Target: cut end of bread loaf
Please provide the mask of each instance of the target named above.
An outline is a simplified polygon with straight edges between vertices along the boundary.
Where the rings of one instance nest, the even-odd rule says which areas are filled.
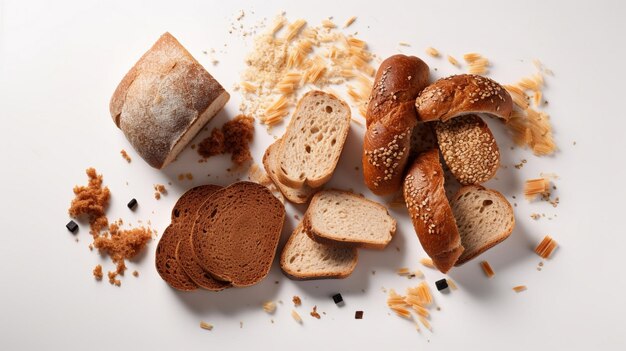
[[[296,228],[283,249],[281,256],[280,264],[283,271],[291,278],[300,280],[315,279],[338,278],[344,278],[350,275],[356,266],[358,258],[358,252],[356,248],[342,247],[334,245],[327,245],[315,242],[306,233],[303,225],[301,222]]]
[[[463,246],[466,249],[455,264],[460,265],[470,260],[508,238],[513,230],[515,223],[513,210],[509,202],[499,192],[476,185],[463,186],[452,200],[452,207]]]
[[[289,187],[281,182],[278,176],[278,161],[277,154],[282,139],[279,139],[268,147],[263,157],[263,164],[266,171],[272,181],[287,200],[294,203],[299,204],[307,203],[311,197],[317,190],[305,184],[299,189]]]
[[[311,91],[303,96],[299,102],[283,137],[278,152],[278,176],[281,182],[290,187],[298,189],[306,184],[314,188],[320,187],[331,178],[340,156],[350,127],[351,114],[349,106],[343,101],[333,95],[318,91]]]
[[[305,215],[305,229],[311,238],[320,243],[331,245],[341,245],[351,247],[359,247],[377,249],[384,249],[392,238],[396,230],[396,220],[390,216],[386,208],[380,204],[349,192],[337,190],[323,190],[314,196]]]

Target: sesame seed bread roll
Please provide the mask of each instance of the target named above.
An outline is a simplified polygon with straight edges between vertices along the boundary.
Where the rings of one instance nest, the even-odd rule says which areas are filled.
[[[423,90],[414,102],[417,109],[417,119],[423,122],[439,120],[446,121],[452,118],[463,115],[484,113],[508,120],[514,107],[510,94],[498,83],[488,78],[477,75],[463,74],[440,79]]]
[[[200,129],[220,111],[229,99],[229,95],[224,89],[186,49],[170,33],[165,33],[158,40],[139,60],[124,77],[116,89],[110,101],[110,113],[116,126],[121,130],[138,154],[151,166],[160,169],[172,162]]]
[[[464,250],[451,206],[446,196],[444,186],[444,174],[439,158],[439,153],[437,149],[432,149],[419,155],[410,168],[405,178],[403,190],[405,201],[417,235],[424,250],[430,257],[437,268],[443,273],[448,272],[454,265]]]
[[[465,115],[447,121],[447,122],[434,122],[438,143],[445,162],[456,179],[463,185],[478,184],[485,182],[494,177],[500,165],[500,152],[494,137],[486,123],[478,115]]]
[[[391,194],[399,190],[402,184],[402,180],[409,155],[412,131],[417,122],[414,102],[420,91],[428,85],[429,79],[429,67],[421,60],[415,56],[394,55],[382,62],[378,70],[370,98],[366,115],[367,129],[364,139],[364,147],[362,159],[365,183],[372,192],[379,195]]]

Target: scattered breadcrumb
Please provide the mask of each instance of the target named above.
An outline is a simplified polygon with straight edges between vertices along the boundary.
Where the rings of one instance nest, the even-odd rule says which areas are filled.
[[[123,158],[129,163],[131,163],[132,160],[126,151],[127,150],[122,149],[120,152]]]
[[[263,304],[263,310],[266,312],[271,314],[275,312],[276,308],[276,303],[272,301],[268,301]]]
[[[139,277],[139,272],[136,270],[135,269],[132,273],[133,276],[135,277]]]
[[[534,199],[537,195],[546,195],[546,193],[549,198],[549,189],[550,181],[545,178],[539,178],[535,179],[530,179],[525,182],[524,194],[527,199],[530,200]]]
[[[300,297],[296,295],[297,296],[293,296],[292,300],[294,304],[295,307],[300,306],[302,302],[301,303],[301,299]]]
[[[96,280],[102,280],[103,276],[103,272],[102,267],[99,263],[93,270],[93,276],[94,276]]]
[[[238,115],[232,120],[225,123],[220,129],[214,128],[211,133],[211,135],[200,142],[197,148],[198,153],[205,160],[210,157],[225,153],[231,153],[231,159],[235,164],[240,165],[252,159],[249,149],[249,146],[254,136],[254,121],[252,117],[242,115]]]
[[[161,198],[161,195],[166,195],[167,193],[167,189],[166,191],[165,185],[161,184],[155,184],[154,187],[155,192],[154,195],[155,199],[158,200]]]
[[[425,281],[414,287],[407,289],[407,295],[403,296],[396,293],[395,290],[391,289],[389,291],[387,302],[388,307],[400,317],[408,319],[414,319],[409,309],[410,307],[417,316],[418,319],[427,329],[432,330],[430,324],[427,319],[430,315],[428,308],[433,305],[433,300],[428,286]],[[415,327],[419,330],[419,326]]]
[[[428,47],[426,50],[426,53],[431,56],[434,57],[439,57],[440,55],[439,51],[436,49],[432,47]]]
[[[204,321],[201,321],[199,325],[201,326],[199,327],[206,330],[210,330],[209,331],[213,329],[213,325],[208,323]]]
[[[537,213],[532,213],[530,216],[532,219],[537,220],[541,218],[541,215]]]
[[[523,292],[523,291],[527,290],[527,287],[524,285],[521,285],[513,287],[513,290],[517,293]]]
[[[422,278],[424,278],[424,275],[422,271],[418,269],[416,269],[413,273],[414,276],[421,279]]]
[[[110,191],[108,187],[102,187],[103,180],[103,176],[98,174],[94,168],[88,168],[86,171],[89,181],[87,186],[75,186],[73,190],[75,197],[72,201],[68,212],[70,216],[76,218],[82,216],[86,216],[90,224],[90,232],[93,236],[97,236],[101,230],[108,226],[108,221],[105,212],[110,200]]]
[[[456,67],[459,67],[460,65],[457,59],[450,55],[447,55],[447,59],[449,63]]]
[[[397,269],[396,272],[399,275],[409,275],[410,273],[409,268],[405,267],[404,267]]]
[[[411,45],[407,42],[402,41],[400,42],[399,43],[400,46],[410,47]]]
[[[457,290],[458,288],[456,284],[452,279],[448,278],[446,278],[446,280],[449,286],[452,290]]]
[[[350,17],[346,22],[345,22],[343,27],[346,28],[353,24],[356,21],[357,17],[355,16]]]
[[[535,253],[536,253],[541,257],[545,259],[549,258],[558,245],[557,242],[548,235],[547,234],[535,249]]]
[[[118,278],[117,280],[116,278],[118,274],[116,271],[109,271],[108,274],[109,283],[116,286],[121,286],[121,282]]]
[[[481,55],[477,53],[470,53],[463,55],[463,59],[468,63],[469,73],[472,74],[483,75],[488,72],[488,68],[490,64],[489,60],[485,58]]]
[[[482,261],[481,260],[480,265],[483,270],[485,274],[488,278],[493,278],[491,277],[495,276],[495,273],[490,265],[487,261]]]
[[[436,268],[431,258],[422,258],[421,260],[420,258],[420,263],[425,266],[429,268],[433,268],[434,269]]]
[[[524,164],[528,163],[526,159],[522,159],[520,163],[514,165],[514,167],[517,169],[519,169],[523,168]]]
[[[321,317],[317,311],[317,306],[316,307],[315,305],[310,313],[311,316],[315,318],[320,319]]]
[[[301,323],[303,322],[301,316],[294,310],[292,310],[291,315],[296,322]]]

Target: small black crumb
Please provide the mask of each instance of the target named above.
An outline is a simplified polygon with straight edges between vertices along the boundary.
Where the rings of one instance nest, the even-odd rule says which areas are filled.
[[[279,284],[279,281],[275,281],[275,284]]]
[[[341,294],[339,293],[332,296],[332,297],[335,303],[335,304],[339,304],[343,302],[343,298]]]
[[[356,311],[355,314],[355,319],[363,319],[363,311]]]
[[[137,204],[137,200],[133,198],[134,199],[132,199],[128,202],[127,207],[132,210],[134,210],[135,207],[136,209]]]
[[[77,223],[72,220],[66,224],[66,228],[71,232],[75,234],[78,229],[79,228]]]
[[[448,288],[448,283],[446,279],[442,279],[435,282],[436,286],[436,288],[440,291],[441,291]]]

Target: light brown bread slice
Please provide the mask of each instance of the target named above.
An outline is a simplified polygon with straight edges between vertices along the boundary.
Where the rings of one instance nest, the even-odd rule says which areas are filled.
[[[318,91],[310,91],[301,98],[291,119],[278,150],[278,177],[283,184],[293,188],[301,188],[306,184],[314,188],[320,187],[331,178],[341,154],[350,127],[351,113],[349,106],[343,101],[333,95]]]
[[[500,152],[494,137],[486,123],[478,115],[465,115],[443,122],[435,122],[435,130],[440,150],[447,165],[454,176],[462,185],[480,184],[494,177],[500,165]]]
[[[322,244],[379,249],[383,249],[391,241],[396,229],[396,220],[390,216],[386,208],[380,204],[349,192],[338,190],[325,190],[317,193],[311,201],[304,218],[304,224],[307,234],[314,240]]]
[[[289,187],[281,182],[278,176],[278,163],[277,152],[282,139],[279,139],[272,144],[267,148],[263,157],[263,164],[266,171],[272,181],[288,201],[299,204],[307,203],[316,190],[305,184],[299,189]]]
[[[345,247],[341,247],[334,245],[327,245],[315,242],[307,235],[301,222],[296,228],[285,245],[282,252],[280,262],[281,268],[285,274],[291,278],[303,280],[308,279],[344,278],[350,275],[356,266],[358,258],[358,252],[356,248]]]
[[[509,203],[500,192],[477,185],[463,186],[454,197],[451,204],[461,238],[462,244],[465,249],[463,253],[456,262],[457,266],[463,264],[506,239],[511,233],[515,225],[514,211]]]
[[[233,286],[242,287],[255,284],[264,278],[268,273],[275,255],[285,216],[284,205],[264,186],[250,182],[237,182],[216,192],[211,198],[200,207],[191,235],[191,240],[197,262],[213,276],[221,280],[231,282]]]
[[[156,252],[155,261],[157,271],[162,278],[172,287],[178,290],[185,291],[189,291],[197,289],[198,285],[189,277],[177,259],[176,254],[177,244],[183,239],[189,236],[195,215],[196,211],[205,200],[221,187],[214,185],[205,185],[190,189],[179,198],[172,211],[171,218],[172,224],[166,228],[158,243]]]

